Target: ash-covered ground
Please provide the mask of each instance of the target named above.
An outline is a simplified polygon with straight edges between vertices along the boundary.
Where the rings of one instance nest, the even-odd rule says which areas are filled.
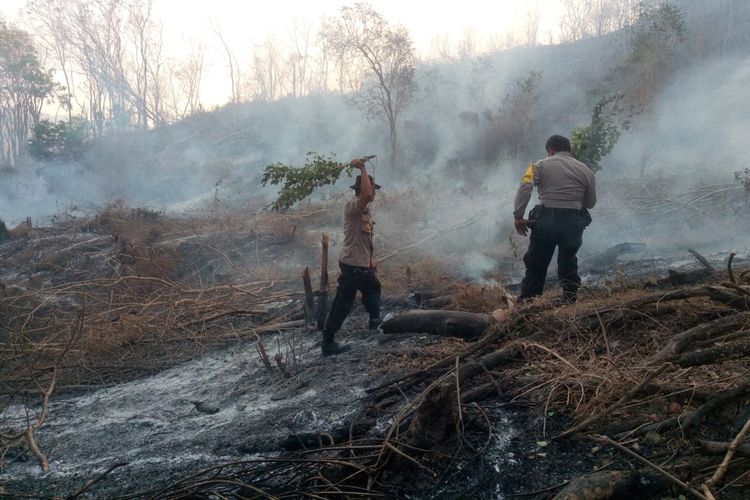
[[[353,350],[335,357],[321,357],[318,335],[300,330],[263,337],[270,358],[280,353],[294,375],[288,379],[277,369],[270,371],[264,366],[253,343],[241,342],[169,369],[156,375],[84,393],[60,395],[52,400],[49,420],[38,433],[39,446],[50,454],[50,470],[44,473],[35,458],[20,450],[8,454],[0,480],[8,493],[66,497],[115,464],[122,464],[86,494],[93,498],[152,492],[193,472],[216,464],[279,454],[291,434],[326,431],[344,425],[365,408],[368,400],[366,390],[385,380],[370,364],[384,353],[418,357],[421,351],[444,339],[424,334],[390,336],[369,334],[365,329],[366,316],[360,312],[349,317],[340,336]],[[541,420],[529,413],[505,408],[499,400],[490,411],[494,421],[492,444],[479,469],[461,478],[459,485],[448,481],[438,485],[433,497],[458,497],[471,491],[476,497],[502,498],[505,493],[588,470],[589,462],[573,448],[564,455],[554,455],[542,447]],[[5,425],[23,425],[22,407],[9,407],[4,414]],[[394,415],[382,414],[371,432],[383,432]],[[545,471],[544,476],[528,477],[529,468]]]
[[[277,332],[266,330],[258,337],[246,334],[258,325],[242,316],[174,343],[158,344],[166,352],[191,346],[189,352],[162,367],[101,379],[93,368],[87,388],[74,384],[52,395],[48,417],[36,434],[40,449],[49,456],[49,471],[43,472],[38,460],[23,446],[10,448],[4,458],[0,481],[5,494],[66,497],[79,491],[84,485],[117,465],[83,494],[96,499],[128,494],[146,497],[192,473],[219,464],[283,454],[288,437],[344,427],[372,406],[369,390],[407,370],[403,366],[445,348],[459,350],[458,341],[426,334],[372,335],[365,332],[366,314],[357,308],[338,337],[353,348],[341,356],[322,358],[318,333],[287,325]],[[6,301],[14,293],[39,294],[45,307],[33,310],[39,314],[78,307],[80,296],[60,293],[68,284],[159,269],[172,255],[179,255],[180,264],[168,269],[175,281],[199,290],[234,282],[269,283],[246,296],[268,308],[263,317],[271,324],[273,307],[302,304],[298,270],[319,260],[317,245],[321,229],[334,234],[330,261],[336,262],[338,220],[328,210],[311,225],[309,218],[212,222],[208,232],[204,227],[176,228],[158,217],[132,235],[126,225],[110,225],[100,218],[95,227],[37,230],[0,246],[0,276]],[[491,220],[497,204],[485,204],[485,211],[467,210],[442,219],[429,211],[411,222],[409,238],[397,238],[404,222],[399,199],[391,199],[379,219],[383,255],[397,255],[381,269],[387,297],[384,313],[397,313],[411,307],[407,288],[422,283],[404,283],[408,273],[430,275],[437,286],[453,283],[460,278],[490,287],[501,285],[512,292],[523,274],[519,259],[524,250]],[[568,416],[512,404],[502,397],[482,402],[492,424],[490,446],[474,460],[446,473],[436,485],[401,492],[409,498],[504,498],[556,485],[616,460],[611,452],[592,454],[590,443],[571,441],[556,443],[548,438],[569,426]],[[729,251],[736,251],[735,263],[747,263],[750,254],[736,230],[715,241],[684,241],[676,246],[649,233],[639,240],[643,228],[636,227],[600,238],[608,223],[605,217],[587,233],[579,261],[586,288],[609,290],[635,283],[640,287],[659,287],[669,282],[671,269],[677,279],[704,268],[686,249],[694,246],[717,269],[724,268]],[[39,409],[39,397],[32,395],[5,407],[0,420],[1,430],[21,430]],[[115,314],[111,306],[101,314],[105,322],[120,325],[127,314],[153,322],[161,317],[124,305],[126,312]],[[151,337],[135,337],[117,348],[127,364],[139,359],[125,354],[140,345],[148,354]],[[393,422],[395,407],[379,413],[368,435],[381,434]],[[258,348],[260,337],[271,367],[263,364]],[[162,297],[159,290],[148,289],[149,305]],[[550,267],[549,286],[554,291],[555,263]],[[224,340],[217,344],[207,341],[219,333]],[[140,247],[162,250],[138,254]]]
[[[108,387],[57,395],[51,400],[48,420],[38,433],[38,445],[49,454],[50,470],[43,472],[38,461],[22,448],[9,451],[0,478],[6,493],[66,497],[114,465],[118,466],[85,494],[94,499],[142,492],[143,497],[196,471],[223,463],[281,454],[284,442],[295,433],[324,432],[346,425],[369,405],[367,390],[399,372],[384,374],[373,365],[386,354],[416,358],[446,339],[426,334],[387,335],[367,333],[365,311],[359,310],[348,319],[338,338],[352,346],[352,350],[339,356],[321,357],[318,333],[297,329],[263,336],[262,340],[271,362],[278,353],[291,376],[286,376],[274,365],[270,371],[261,360],[255,341],[242,340],[157,374]],[[568,420],[553,414],[546,416],[496,400],[485,403],[492,420],[492,446],[468,469],[458,469],[433,489],[409,495],[416,498],[506,498],[510,494],[541,489],[587,472],[610,456],[592,455],[586,443],[553,443],[548,437],[564,428]],[[23,427],[26,406],[7,407],[3,416],[4,426]],[[382,433],[392,421],[393,412],[380,415],[371,433]],[[671,259],[672,268],[696,268],[690,258]],[[631,260],[621,266],[651,271],[649,261]],[[391,312],[397,312],[403,305],[390,305]],[[719,254],[710,257],[718,264]]]

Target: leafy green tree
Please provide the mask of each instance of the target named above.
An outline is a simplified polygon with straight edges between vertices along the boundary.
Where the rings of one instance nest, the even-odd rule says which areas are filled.
[[[78,160],[82,158],[89,146],[88,127],[84,120],[75,118],[70,122],[60,121],[56,123],[46,120],[41,120],[34,129],[32,138],[29,143],[29,154],[36,159],[49,161],[54,160]]]
[[[600,163],[603,158],[610,153],[619,139],[623,129],[627,129],[630,123],[629,118],[624,117],[624,110],[620,104],[624,96],[611,94],[602,97],[593,104],[591,121],[588,126],[575,128],[571,135],[571,145],[572,153],[581,161],[585,163],[595,172],[602,168]]]
[[[45,70],[39,61],[36,50],[29,35],[24,31],[13,27],[0,20],[0,163],[14,168],[17,161],[25,150],[31,131],[39,122],[42,105],[47,100],[52,98],[59,87],[52,78],[51,70]]]

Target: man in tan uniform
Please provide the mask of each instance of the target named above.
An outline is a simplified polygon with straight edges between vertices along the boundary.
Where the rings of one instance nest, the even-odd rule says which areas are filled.
[[[381,285],[376,275],[376,269],[373,259],[373,222],[368,205],[374,200],[375,190],[380,188],[367,173],[364,159],[354,159],[350,164],[361,171],[352,187],[355,192],[354,197],[346,203],[344,210],[344,243],[339,260],[341,273],[338,279],[338,288],[323,331],[322,353],[325,357],[346,351],[349,347],[338,344],[334,339],[336,333],[349,313],[359,290],[362,295],[362,302],[370,317],[369,328],[372,332],[378,328],[380,320]]]
[[[575,302],[580,284],[576,254],[582,243],[582,233],[591,220],[588,210],[596,205],[596,191],[595,178],[591,169],[572,155],[569,139],[554,134],[547,140],[546,147],[548,157],[529,165],[516,194],[514,207],[515,227],[517,232],[525,237],[531,228],[530,242],[528,250],[524,257],[526,272],[522,282],[519,300],[528,299],[542,294],[549,264],[557,246],[558,252],[558,275],[563,291],[562,300],[565,304]],[[528,221],[524,216],[534,185],[538,189],[540,203],[529,214]]]

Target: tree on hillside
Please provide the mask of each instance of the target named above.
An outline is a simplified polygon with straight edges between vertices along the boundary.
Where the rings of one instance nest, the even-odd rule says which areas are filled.
[[[745,55],[750,44],[750,3],[746,0],[713,0],[709,2],[702,0],[681,0],[679,4],[682,8],[683,15],[689,36],[685,41],[691,56],[708,57],[719,55],[724,58],[736,50]]]
[[[168,93],[170,110],[169,114],[177,120],[181,120],[203,109],[200,97],[200,92],[204,63],[204,46],[198,42],[188,54],[181,60],[172,63],[168,70],[169,74],[168,82],[170,87]]]
[[[560,29],[562,41],[575,41],[591,37],[600,36],[623,28],[633,23],[635,10],[638,5],[645,3],[634,0],[560,0],[564,8],[564,13],[560,22]]]
[[[44,161],[65,160],[80,160],[90,146],[87,123],[83,120],[74,118],[71,122],[61,121],[54,123],[48,120],[41,120],[34,128],[32,137],[29,143],[29,153],[33,158]]]
[[[27,8],[29,22],[36,30],[35,34],[45,43],[54,57],[55,64],[65,80],[67,88],[68,122],[72,123],[74,116],[79,114],[90,124],[92,134],[97,137],[102,136],[107,128],[130,127],[150,128],[170,122],[185,114],[181,110],[199,108],[197,97],[202,66],[202,55],[188,54],[188,62],[167,60],[163,55],[162,24],[153,13],[153,0],[29,0]],[[177,96],[173,94],[184,90],[189,93]],[[176,77],[181,80],[177,85],[172,79]]]
[[[651,103],[674,70],[678,46],[684,40],[685,30],[682,10],[666,1],[654,7],[642,7],[637,20],[631,29],[632,33],[629,42],[629,53],[623,62],[614,69],[608,78],[613,86],[623,93],[628,103],[640,110],[645,108]]]
[[[310,85],[312,69],[310,64],[312,47],[311,47],[313,31],[311,25],[301,20],[297,19],[292,21],[287,27],[287,33],[291,51],[287,60],[287,70],[289,78],[290,93],[294,96],[301,96],[311,91]]]
[[[284,57],[278,43],[274,37],[269,36],[260,44],[256,46],[253,56],[253,87],[252,92],[253,100],[258,101],[273,101],[283,96],[284,92],[285,64]]]
[[[408,32],[402,27],[391,26],[380,14],[367,4],[359,3],[343,7],[338,17],[325,20],[322,35],[327,51],[339,59],[341,65],[361,64],[363,69],[358,89],[353,98],[354,104],[369,117],[384,115],[388,121],[391,162],[395,165],[399,165],[398,150],[398,130],[400,115],[409,104],[416,89],[414,74],[415,70],[415,56],[412,41]]]
[[[38,58],[37,52],[28,34],[0,20],[0,165],[14,167],[25,149],[32,129],[38,124],[42,106],[46,100],[51,98],[58,89],[52,78],[51,73],[43,68]]]
[[[223,49],[227,57],[231,87],[231,91],[230,102],[236,103],[241,101],[241,90],[242,76],[237,59],[219,27],[215,24],[212,29],[218,38]]]

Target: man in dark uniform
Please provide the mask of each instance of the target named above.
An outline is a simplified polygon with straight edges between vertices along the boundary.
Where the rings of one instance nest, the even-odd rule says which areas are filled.
[[[381,188],[367,172],[364,159],[356,159],[351,162],[352,166],[361,171],[352,187],[355,196],[346,203],[344,210],[344,243],[339,259],[341,273],[338,279],[337,291],[323,331],[322,353],[325,357],[346,351],[350,347],[341,345],[334,340],[335,335],[350,312],[358,290],[361,292],[363,305],[369,314],[369,331],[376,331],[380,323],[381,285],[376,275],[377,270],[373,260],[373,222],[368,205],[374,200],[376,189]]]
[[[518,301],[523,301],[542,294],[549,264],[557,246],[558,252],[558,276],[563,290],[562,303],[575,303],[581,281],[578,273],[577,252],[582,244],[582,235],[585,228],[591,221],[588,210],[596,205],[596,193],[595,178],[591,169],[572,155],[569,139],[559,135],[553,135],[547,140],[546,149],[549,156],[529,165],[517,192],[514,206],[515,230],[524,237],[531,228],[529,248],[524,257],[526,271]],[[540,204],[530,211],[528,221],[524,216],[534,185],[538,191]]]

